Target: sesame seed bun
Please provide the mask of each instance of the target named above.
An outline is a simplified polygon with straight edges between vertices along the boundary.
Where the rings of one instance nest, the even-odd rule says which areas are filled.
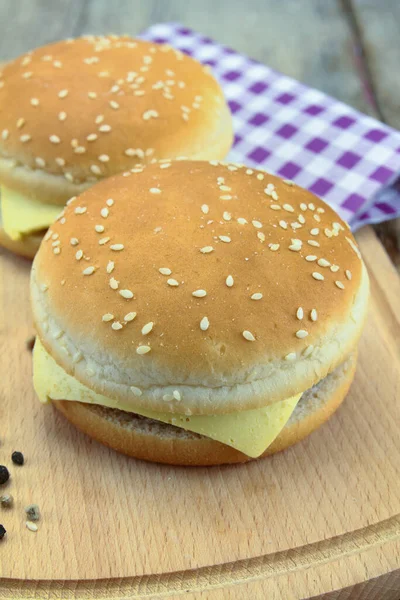
[[[94,186],[72,201],[49,230],[34,261],[31,284],[33,313],[40,339],[49,353],[66,371],[94,391],[142,408],[182,414],[221,414],[265,406],[303,392],[322,380],[354,351],[362,329],[368,302],[368,277],[353,236],[347,226],[329,206],[309,192],[269,174],[234,165],[194,161],[179,161],[150,165]]]
[[[203,159],[224,157],[232,144],[232,120],[220,86],[205,66],[171,47],[123,36],[92,36],[59,42],[36,49],[5,65],[0,72],[0,183],[42,202],[63,205],[67,199],[100,180],[141,163],[181,156]]]
[[[177,465],[205,466],[246,462],[252,459],[235,449],[206,437],[166,424],[115,409],[69,401],[57,401],[52,403],[72,423],[83,432],[100,442],[118,451],[133,457],[149,461]],[[329,419],[341,404],[347,393],[354,376],[356,364],[356,353],[353,353],[346,361],[311,389],[304,393],[290,419],[284,428],[262,456],[267,456],[277,453],[302,440]]]

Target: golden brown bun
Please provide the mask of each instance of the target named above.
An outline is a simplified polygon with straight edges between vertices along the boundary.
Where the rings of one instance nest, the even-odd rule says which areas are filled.
[[[40,245],[43,236],[39,233],[23,237],[22,239],[18,240],[13,240],[9,237],[0,225],[0,246],[10,251],[15,254],[17,254],[26,258],[33,259]]]
[[[349,229],[331,208],[307,191],[270,175],[228,165],[180,161],[170,164],[145,166],[141,172],[116,177],[91,188],[68,206],[63,217],[52,226],[35,259],[32,274],[32,307],[40,339],[53,358],[69,373],[95,391],[138,407],[175,413],[210,414],[233,412],[267,405],[302,392],[322,379],[348,356],[358,342],[368,303],[368,277]],[[194,290],[206,289],[206,297],[193,297]],[[209,328],[203,331],[200,326],[205,316],[209,319]],[[159,268],[171,268],[171,275],[160,274]],[[233,276],[233,287],[226,285],[227,276]],[[114,263],[112,274],[106,271],[110,260]],[[136,353],[142,347],[151,349],[147,354]],[[209,245],[214,249],[207,254],[200,251]],[[320,273],[324,280],[315,280],[313,273]],[[136,319],[128,321],[128,313],[136,313]],[[256,340],[244,339],[247,330]],[[152,332],[146,333],[146,325],[153,323]],[[105,226],[101,233],[94,231],[97,225]],[[252,299],[253,294],[263,294],[261,299]],[[77,261],[76,252],[84,256]]]
[[[146,163],[152,160],[182,156],[204,159],[225,157],[232,143],[232,119],[220,87],[207,68],[188,56],[170,47],[128,37],[129,36],[93,36],[58,42],[34,50],[5,65],[0,73],[0,182],[42,202],[62,204],[70,197],[99,180],[132,167],[137,163]]]
[[[133,457],[154,462],[178,465],[204,466],[245,462],[251,460],[248,456],[230,447],[206,437],[155,421],[117,410],[71,401],[54,401],[53,405],[65,415],[67,419],[82,431],[98,441],[118,451]],[[356,364],[356,351],[351,357],[312,389],[305,392],[286,426],[268,449],[264,452],[263,456],[271,455],[297,443],[322,425],[337,409],[346,395],[354,376]]]

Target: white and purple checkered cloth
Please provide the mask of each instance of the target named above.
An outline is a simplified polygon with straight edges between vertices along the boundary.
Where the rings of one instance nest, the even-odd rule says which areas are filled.
[[[290,179],[310,190],[330,204],[349,222],[354,230],[367,223],[380,222],[400,215],[400,133],[389,127],[314,89],[300,83],[178,24],[158,24],[149,28],[141,37],[155,42],[168,43],[210,66],[222,85],[233,115],[235,134],[235,142],[228,158],[233,161],[264,169]]]

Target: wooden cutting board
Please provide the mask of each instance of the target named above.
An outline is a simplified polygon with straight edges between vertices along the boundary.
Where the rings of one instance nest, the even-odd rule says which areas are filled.
[[[0,255],[0,463],[9,465],[12,477],[5,489],[15,496],[15,508],[8,512],[0,509],[0,520],[9,532],[0,545],[0,598],[171,598],[184,594],[186,598],[296,600],[333,592],[325,598],[338,599],[398,600],[400,593],[400,320],[400,280],[371,229],[365,229],[358,236],[371,277],[372,299],[368,322],[360,346],[360,359],[356,379],[347,400],[330,422],[298,445],[270,459],[239,466],[204,468],[175,468],[136,461],[117,454],[85,437],[68,424],[52,407],[39,405],[31,386],[31,354],[25,343],[32,333],[28,293],[29,263],[5,253]],[[42,516],[37,534],[26,530],[23,507],[32,501],[40,505]],[[27,459],[23,468],[12,465],[10,457],[12,450],[21,450]]]

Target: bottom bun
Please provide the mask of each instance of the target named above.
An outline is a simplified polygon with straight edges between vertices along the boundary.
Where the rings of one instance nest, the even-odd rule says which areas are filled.
[[[40,246],[45,231],[30,235],[24,236],[19,240],[12,240],[6,233],[3,228],[0,227],[0,246],[14,253],[27,258],[33,259]]]
[[[166,424],[134,414],[100,406],[71,401],[53,401],[54,406],[64,414],[70,422],[86,434],[109,447],[127,455],[147,461],[177,465],[205,466],[238,463],[254,460],[239,451],[209,438]],[[326,421],[337,409],[346,395],[354,376],[356,365],[356,352],[325,378],[303,394],[294,412],[284,428],[262,456],[267,456],[283,450],[303,439]]]

